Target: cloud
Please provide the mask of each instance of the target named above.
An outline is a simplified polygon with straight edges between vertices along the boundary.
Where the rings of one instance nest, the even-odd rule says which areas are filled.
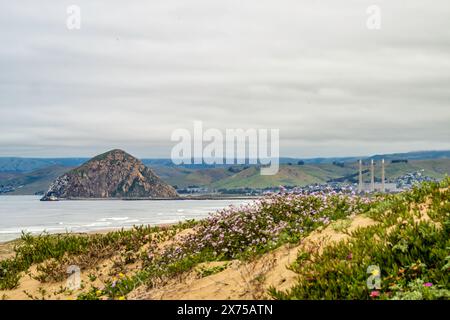
[[[6,27],[0,29],[0,155],[65,156],[88,156],[119,146],[141,157],[169,157],[172,145],[170,133],[179,127],[192,128],[193,120],[203,120],[205,127],[226,128],[280,128],[281,155],[301,157],[367,154],[428,149],[449,149],[450,123],[450,7],[446,0],[437,0],[430,4],[419,0],[397,3],[385,0],[374,1],[381,9],[381,30],[371,31],[366,28],[366,8],[374,2],[352,0],[341,3],[331,0],[283,1],[253,0],[242,1],[174,0],[156,2],[107,0],[99,1],[29,1],[20,4],[10,1],[1,6],[0,19]],[[66,25],[66,7],[72,4],[80,5],[82,19],[81,30],[67,30]]]

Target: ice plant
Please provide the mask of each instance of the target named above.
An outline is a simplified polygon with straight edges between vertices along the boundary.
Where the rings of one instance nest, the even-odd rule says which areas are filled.
[[[258,201],[240,206],[231,206],[212,214],[195,228],[195,232],[185,237],[181,246],[168,248],[162,255],[165,261],[181,259],[190,254],[199,254],[206,251],[216,256],[221,256],[226,259],[236,258],[242,255],[249,255],[264,252],[287,242],[296,243],[309,232],[321,226],[326,226],[334,220],[361,213],[370,200],[358,196],[330,191],[332,192],[317,192],[310,194],[279,193],[266,196]]]
[[[371,290],[370,297],[374,298],[377,297],[381,296],[380,295],[380,292],[376,290],[372,291]]]

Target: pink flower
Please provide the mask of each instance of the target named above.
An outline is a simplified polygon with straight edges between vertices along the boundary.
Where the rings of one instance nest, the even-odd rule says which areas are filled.
[[[372,291],[370,294],[370,297],[374,298],[375,297],[379,297],[380,296],[380,292],[375,290],[376,291]]]
[[[352,253],[349,253],[346,258],[348,259],[346,260],[352,260],[353,256]]]
[[[430,282],[427,282],[423,284],[425,287],[431,287],[434,285]]]

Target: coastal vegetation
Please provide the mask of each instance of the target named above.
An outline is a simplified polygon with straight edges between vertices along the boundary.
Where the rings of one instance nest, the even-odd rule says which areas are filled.
[[[273,297],[281,299],[442,299],[450,299],[450,280],[449,276],[450,266],[450,210],[448,180],[440,186],[436,184],[426,184],[419,188],[401,194],[384,196],[375,201],[366,215],[379,223],[372,226],[351,232],[349,241],[344,241],[325,247],[322,252],[314,251],[302,251],[291,268],[300,275],[298,283],[291,289],[286,292],[278,292],[275,287],[271,290]],[[369,291],[365,281],[372,272],[380,277],[379,287]],[[371,272],[369,266],[376,266]]]
[[[251,265],[261,269],[251,269],[251,292],[245,297],[283,299],[450,299],[449,271],[450,267],[450,179],[446,178],[441,182],[429,182],[398,194],[380,194],[367,197],[350,194],[318,192],[310,195],[285,193],[269,195],[253,203],[238,207],[230,207],[212,214],[209,218],[199,221],[190,221],[167,227],[139,227],[102,234],[80,235],[73,234],[32,236],[25,233],[17,243],[13,256],[0,261],[0,295],[23,292],[23,282],[28,278],[39,286],[34,292],[26,292],[26,297],[38,299],[143,299],[154,298],[158,292],[169,292],[172,288],[195,287],[195,283],[208,280],[211,286],[220,287],[218,279],[227,280]],[[66,287],[67,269],[75,264],[81,271],[81,288],[71,289]],[[296,253],[292,261],[276,255],[280,252]],[[270,281],[272,270],[276,270],[277,281]],[[240,298],[231,294],[229,298]]]

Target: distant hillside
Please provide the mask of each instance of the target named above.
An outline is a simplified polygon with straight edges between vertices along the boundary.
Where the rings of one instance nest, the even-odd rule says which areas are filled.
[[[386,176],[389,178],[395,178],[405,174],[406,173],[420,170],[424,169],[424,174],[434,178],[441,179],[450,174],[450,159],[437,159],[433,160],[419,160],[415,161],[413,160],[406,163],[387,164],[386,169]]]
[[[31,158],[9,157],[0,157],[0,172],[30,172],[39,169],[52,166],[57,166],[74,167],[79,165],[89,159],[85,158]]]
[[[38,169],[28,173],[18,173],[0,174],[0,186],[7,186],[7,185],[15,187],[16,191],[7,194],[14,195],[28,195],[38,193],[44,193],[48,188],[51,182],[64,173],[70,170],[72,167],[66,167],[57,165],[53,165],[45,168]]]
[[[300,158],[280,157],[280,164],[297,164],[300,160],[307,164],[331,164],[334,162],[344,162],[346,163],[355,162],[359,159],[373,159],[378,160],[383,158],[389,161],[395,159],[418,160],[441,159],[445,158],[450,159],[450,150],[445,151],[420,151],[404,153],[384,154],[370,156],[354,157],[332,157],[310,158]],[[30,172],[34,170],[55,165],[61,166],[76,167],[90,159],[88,158],[32,158],[10,157],[0,157],[0,172]],[[177,166],[172,163],[171,159],[142,159],[143,165],[154,167],[163,167],[195,169],[228,168],[233,165],[209,165],[205,164],[195,165],[185,165]]]
[[[152,168],[158,176],[165,181],[171,185],[176,186],[180,188],[185,188],[189,186],[208,186],[216,182],[226,178],[235,174],[234,172],[229,170],[229,168],[213,168],[197,169],[178,167],[174,167],[156,166]]]
[[[403,153],[386,154],[382,155],[376,155],[369,157],[370,159],[379,160],[383,158],[386,160],[402,159],[413,160],[418,160],[441,159],[450,159],[450,150],[446,151],[422,151]]]
[[[322,183],[332,178],[336,178],[350,173],[352,169],[347,168],[343,168],[329,164],[317,164],[313,165],[281,165],[279,171],[276,175],[268,176],[261,175],[259,169],[255,167],[251,167],[225,179],[224,179],[212,184],[214,188],[225,188],[230,189],[247,187],[254,188],[277,187],[281,185],[298,186],[302,186],[315,183]]]

